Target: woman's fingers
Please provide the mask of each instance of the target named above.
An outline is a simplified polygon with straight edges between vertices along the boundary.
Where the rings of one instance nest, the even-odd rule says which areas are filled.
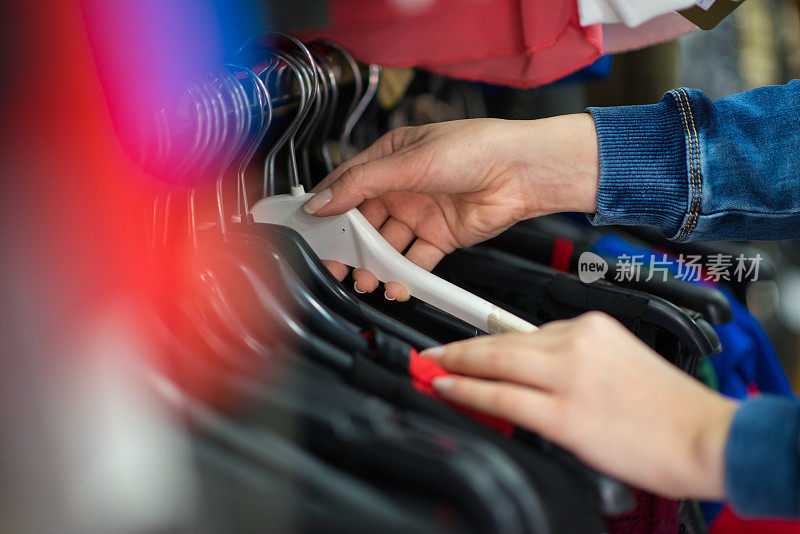
[[[406,258],[424,269],[429,271],[433,269],[438,262],[447,254],[434,245],[418,237],[413,243],[406,254]],[[404,302],[410,300],[410,293],[404,285],[395,281],[393,281],[385,284],[385,297],[390,300],[395,300],[399,302]]]
[[[418,237],[411,246],[405,255],[407,259],[426,270],[431,271],[445,256],[446,252],[429,242]]]
[[[548,347],[547,341],[537,343],[538,332],[533,334],[510,334],[495,336],[484,336],[426,350],[421,355],[432,358],[449,371],[474,377],[512,382],[545,390],[554,391],[562,385],[565,375],[565,359],[556,357]]]
[[[392,153],[395,148],[396,142],[395,137],[399,137],[394,130],[382,136],[366,149],[347,161],[343,162],[340,166],[335,169],[310,191],[316,193],[327,188],[344,174],[350,168],[375,159],[379,159]]]
[[[391,217],[380,227],[380,235],[394,248],[401,253],[405,250],[415,237],[414,231],[405,223],[395,218]]]
[[[410,295],[407,289],[401,284],[397,282],[389,282],[385,284],[385,288],[384,295],[388,300],[392,300],[400,302],[405,302],[410,299]]]
[[[379,199],[370,199],[358,206],[359,211],[361,212],[370,224],[376,228],[381,228],[390,217],[389,211],[385,204]]]
[[[502,382],[494,382],[480,379],[452,376],[436,378],[433,382],[433,386],[437,393],[447,400],[492,415],[508,420],[525,428],[537,432],[547,438],[554,439],[559,425],[559,403],[555,396],[533,388]]]
[[[323,262],[336,279],[340,281],[344,280],[350,271],[349,267],[337,261],[327,260]]]
[[[376,276],[365,269],[359,269],[361,268],[353,270],[353,275],[355,290],[360,293],[370,292],[370,293],[377,289],[380,283]]]

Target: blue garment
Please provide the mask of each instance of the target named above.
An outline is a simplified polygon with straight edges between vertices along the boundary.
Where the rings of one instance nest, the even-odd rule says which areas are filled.
[[[785,401],[757,401],[755,397],[743,403],[734,420],[726,451],[727,480],[729,499],[737,511],[757,515],[797,516],[799,511],[797,501],[800,491],[800,433],[791,434],[790,428],[800,430],[800,407],[775,349],[761,324],[732,294],[723,288],[717,287],[727,297],[733,313],[733,319],[730,323],[712,326],[721,340],[722,352],[709,358],[716,372],[720,393],[741,400],[747,398],[750,386],[754,384],[761,394],[783,396]],[[613,234],[608,234],[599,238],[592,246],[592,251],[599,255],[614,258],[626,254],[630,256],[641,255],[644,266],[648,265],[651,259],[662,261],[664,255],[645,248],[636,246]],[[779,469],[796,476],[781,478],[780,484],[790,484],[784,487],[773,481],[772,495],[763,498],[764,487],[755,496],[750,493],[760,483],[747,480],[758,469]],[[721,503],[704,503],[702,508],[707,522],[711,522],[721,508]],[[747,427],[756,416],[759,420],[756,428],[761,430],[766,423],[773,425],[762,433]],[[679,274],[678,263],[676,259],[668,268],[675,275]],[[777,436],[784,436],[790,443],[774,443]],[[769,478],[768,471],[761,471],[758,479]],[[785,419],[786,414],[796,416],[798,420]],[[776,451],[763,451],[774,446]],[[787,450],[794,451],[793,455],[786,455]],[[794,411],[787,406],[797,406]]]
[[[613,61],[613,56],[609,54],[600,57],[591,64],[553,83],[553,85],[560,84],[595,80],[607,78],[610,74]]]
[[[721,341],[722,351],[710,357],[718,379],[720,392],[727,396],[741,400],[747,397],[749,384],[754,384],[760,393],[771,393],[787,396],[794,396],[794,392],[777,353],[772,343],[760,322],[728,290],[719,286],[714,286],[726,296],[733,313],[733,319],[730,323],[712,326]],[[624,254],[631,256],[638,255],[642,256],[642,262],[646,267],[652,259],[661,262],[664,255],[645,247],[639,247],[614,234],[605,234],[593,243],[592,251],[601,256],[616,258]],[[678,261],[674,258],[667,258],[673,262],[667,266],[673,275],[679,275]]]
[[[712,101],[700,91],[682,88],[668,92],[656,105],[603,108],[590,108],[598,135],[600,174],[596,213],[589,218],[595,224],[646,225],[656,227],[673,240],[780,239],[800,236],[800,79],[784,85],[760,88]]]

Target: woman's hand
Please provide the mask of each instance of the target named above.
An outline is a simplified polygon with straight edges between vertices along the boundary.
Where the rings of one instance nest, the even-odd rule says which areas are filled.
[[[724,447],[737,403],[719,395],[669,364],[612,318],[593,311],[572,320],[549,323],[536,333],[487,336],[431,349],[423,353],[460,377],[438,379],[433,384],[435,389],[447,399],[509,420],[569,449],[589,465],[629,483],[668,497],[687,497],[718,500],[724,498]]]
[[[339,214],[357,206],[392,246],[421,267],[430,270],[448,253],[493,237],[520,220],[561,211],[594,212],[598,177],[598,151],[593,121],[587,113],[533,121],[513,121],[482,119],[457,121],[391,131],[362,153],[343,164],[313,189],[317,194],[305,204],[306,211],[319,216]],[[357,291],[374,291],[379,281],[371,273],[358,269],[354,274]],[[400,284],[389,283],[386,287],[386,298],[408,300],[408,294]],[[347,275],[347,267],[330,261],[328,266],[340,281]]]

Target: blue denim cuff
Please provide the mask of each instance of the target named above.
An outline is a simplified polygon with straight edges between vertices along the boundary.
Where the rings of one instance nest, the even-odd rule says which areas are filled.
[[[763,396],[745,400],[735,414],[726,447],[725,455],[726,469],[726,487],[729,500],[734,509],[743,515],[765,517],[797,517],[800,510],[798,503],[800,495],[800,403],[797,399],[772,396]]]
[[[688,208],[688,179],[685,135],[677,105],[673,97],[668,93],[660,103],[653,105],[594,108],[586,109],[593,117],[598,137],[600,168],[599,186],[596,202],[598,211],[588,219],[595,225],[642,225],[656,227],[668,237],[677,237]]]

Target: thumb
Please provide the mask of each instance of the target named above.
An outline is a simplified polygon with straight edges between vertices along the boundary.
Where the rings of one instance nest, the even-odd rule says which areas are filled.
[[[408,158],[395,153],[381,158],[372,160],[352,166],[346,170],[326,188],[318,192],[305,203],[303,208],[307,213],[319,216],[326,216],[340,214],[358,206],[363,202],[389,192],[410,189],[408,185],[417,182],[408,177]]]

